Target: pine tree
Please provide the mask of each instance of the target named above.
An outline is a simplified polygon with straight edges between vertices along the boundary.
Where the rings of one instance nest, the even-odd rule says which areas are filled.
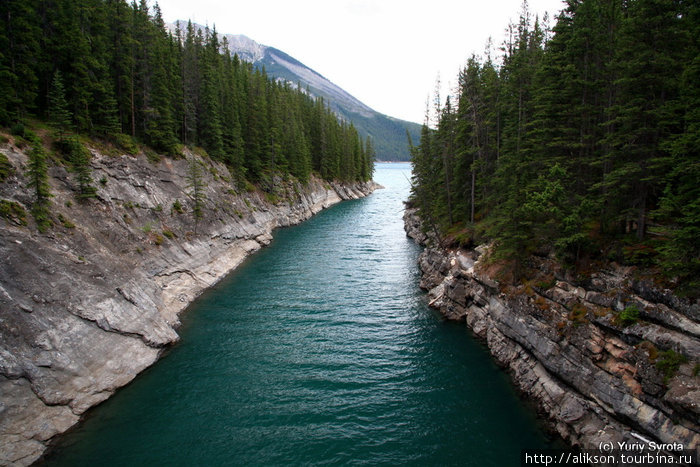
[[[59,131],[59,138],[63,140],[64,134],[71,128],[71,114],[68,108],[68,104],[65,97],[65,89],[60,71],[56,70],[48,96],[48,115],[50,123]]]
[[[32,149],[29,154],[29,160],[27,172],[27,176],[29,180],[28,187],[32,189],[34,196],[34,203],[31,210],[33,216],[41,233],[46,232],[53,224],[50,217],[49,207],[50,203],[49,198],[51,197],[50,188],[48,180],[48,171],[46,157],[42,144],[39,140],[35,140],[32,145]]]
[[[78,198],[82,200],[95,197],[96,193],[96,188],[92,185],[93,181],[91,173],[90,159],[91,155],[89,151],[79,140],[76,136],[73,136],[69,142],[70,152],[69,158],[71,166],[71,170],[74,172],[76,181],[78,184]]]

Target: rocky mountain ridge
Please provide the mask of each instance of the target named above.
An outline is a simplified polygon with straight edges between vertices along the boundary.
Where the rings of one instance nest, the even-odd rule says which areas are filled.
[[[250,254],[270,242],[272,229],[295,224],[342,200],[364,197],[376,188],[375,183],[330,183],[314,178],[306,185],[277,176],[268,192],[235,181],[224,165],[187,151],[181,160],[129,155],[91,148],[90,168],[97,193],[96,198],[78,201],[74,176],[59,162],[50,167],[51,209],[55,225],[44,234],[38,232],[28,212],[33,201],[24,175],[28,162],[28,147],[18,147],[10,136],[0,147],[0,152],[10,163],[9,176],[0,182],[0,201],[6,209],[0,219],[0,412],[0,465],[29,465],[40,457],[53,437],[72,427],[86,410],[103,401],[157,360],[166,347],[178,341],[179,315],[193,299],[226,275]],[[201,168],[201,187],[204,191],[201,220],[194,216],[190,171],[193,163]]]
[[[238,54],[241,59],[265,69],[269,76],[288,82],[293,86],[300,84],[303,89],[308,88],[311,95],[316,98],[322,97],[339,117],[354,124],[364,139],[368,135],[372,138],[378,160],[410,160],[406,134],[408,130],[415,145],[420,141],[420,125],[384,115],[374,110],[355,97],[297,59],[278,49],[263,45],[244,35],[218,33],[220,41],[225,37],[228,43],[228,47],[232,54]],[[166,26],[173,34],[179,25],[180,29],[186,31],[187,21],[179,20]],[[205,26],[193,23],[196,30],[204,30]]]
[[[646,280],[636,279],[628,268],[613,267],[593,273],[586,287],[574,284],[570,278],[553,276],[545,282],[527,282],[517,287],[507,287],[497,281],[484,258],[489,247],[480,247],[475,250],[442,249],[422,231],[420,219],[415,209],[407,209],[404,218],[407,234],[426,247],[419,260],[422,273],[421,287],[429,291],[430,304],[449,319],[463,321],[479,338],[484,340],[497,362],[508,370],[515,384],[538,408],[553,430],[573,446],[596,450],[604,443],[652,441],[659,443],[681,443],[685,449],[697,450],[700,445],[700,377],[698,373],[700,357],[700,303],[682,299]]]

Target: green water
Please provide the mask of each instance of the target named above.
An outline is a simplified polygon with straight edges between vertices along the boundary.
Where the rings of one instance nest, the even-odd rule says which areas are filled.
[[[416,260],[421,249],[405,237],[402,224],[402,201],[408,196],[408,164],[379,164],[375,179],[387,188],[365,199],[341,203],[299,226],[278,231],[272,244],[255,255],[187,310],[180,331],[182,339],[163,359],[97,409],[51,453],[45,464],[53,466],[250,465],[417,465],[517,466],[521,449],[550,446],[532,414],[514,392],[505,374],[494,365],[486,349],[472,338],[463,324],[445,322],[426,305],[425,294],[418,289],[419,275]]]

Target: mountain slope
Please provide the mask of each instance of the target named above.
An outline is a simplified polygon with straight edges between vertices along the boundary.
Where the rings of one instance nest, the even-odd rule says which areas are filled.
[[[322,97],[340,117],[353,123],[363,138],[369,135],[372,139],[378,160],[410,160],[406,134],[408,130],[414,143],[418,144],[420,137],[420,124],[393,118],[375,111],[320,74],[279,49],[262,45],[243,35],[220,34],[220,41],[226,38],[231,54],[236,53],[243,60],[264,68],[269,76],[287,81],[295,85],[299,84],[303,88],[307,88],[313,97]],[[186,29],[186,20],[168,25],[172,32],[179,23],[182,30]],[[193,24],[198,29],[204,29],[201,25]]]

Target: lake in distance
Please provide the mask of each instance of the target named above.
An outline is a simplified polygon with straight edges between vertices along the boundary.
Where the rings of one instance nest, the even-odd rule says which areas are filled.
[[[464,323],[447,322],[427,306],[426,294],[418,288],[420,248],[405,236],[402,220],[403,202],[409,195],[410,164],[378,164],[374,180],[386,187],[366,198],[340,203],[300,225],[275,231],[273,243],[247,259],[240,267],[198,299],[182,314],[181,340],[163,358],[104,403],[90,411],[84,422],[61,440],[42,464],[52,466],[393,465],[444,465],[509,467],[520,465],[520,450],[552,447],[530,407],[526,407],[513,388],[507,375],[495,365],[486,348],[471,335]]]

